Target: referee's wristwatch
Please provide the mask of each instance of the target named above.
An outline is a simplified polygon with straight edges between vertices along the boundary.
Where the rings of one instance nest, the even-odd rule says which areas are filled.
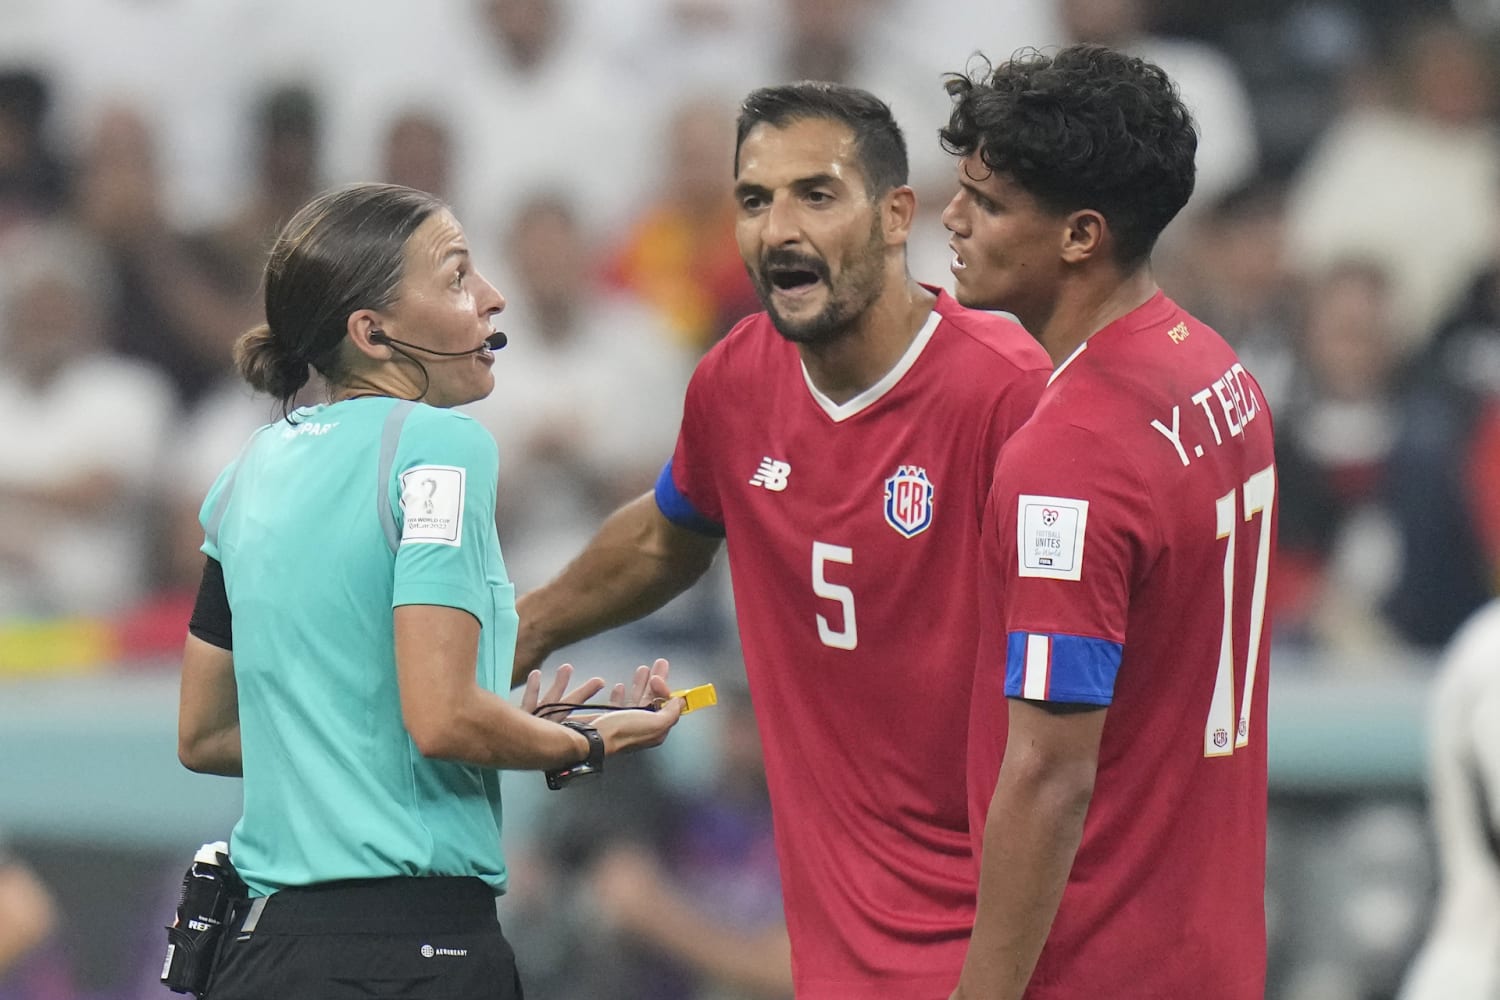
[[[588,753],[584,760],[568,767],[546,771],[545,776],[548,789],[559,790],[575,778],[587,775],[602,773],[605,754],[605,748],[603,738],[593,726],[569,721],[561,724],[584,735],[588,743]]]

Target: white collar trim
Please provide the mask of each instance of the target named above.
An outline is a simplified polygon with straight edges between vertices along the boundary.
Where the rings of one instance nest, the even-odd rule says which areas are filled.
[[[904,376],[916,362],[931,339],[942,319],[935,306],[924,324],[895,366],[872,386],[842,404],[836,403],[816,387],[804,364],[801,365],[804,381],[812,397],[834,422],[838,423],[848,419],[863,411],[886,395]]]
[[[1089,340],[1085,339],[1052,373],[1049,377],[1047,383],[1050,386],[1058,377],[1088,346]]]

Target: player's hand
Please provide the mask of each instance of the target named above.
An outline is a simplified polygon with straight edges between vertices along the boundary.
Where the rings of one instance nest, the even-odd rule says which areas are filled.
[[[666,658],[657,658],[650,667],[642,665],[636,667],[628,691],[625,683],[617,683],[610,692],[610,704],[617,707],[652,707],[671,695],[668,680],[670,665]]]
[[[592,677],[570,690],[568,686],[572,679],[574,668],[570,663],[559,666],[545,692],[542,692],[542,672],[536,668],[529,672],[523,692],[521,706],[524,711],[533,714],[539,705],[557,702],[583,703],[603,689],[606,685],[602,678]],[[560,712],[557,717],[559,721],[567,716]]]

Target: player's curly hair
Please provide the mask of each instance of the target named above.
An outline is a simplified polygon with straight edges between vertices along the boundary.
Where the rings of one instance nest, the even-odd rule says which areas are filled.
[[[985,166],[1015,182],[1051,211],[1097,210],[1105,217],[1115,238],[1117,264],[1131,269],[1147,258],[1159,234],[1190,198],[1194,184],[1197,135],[1192,118],[1167,74],[1150,62],[1098,45],[1074,45],[1049,55],[1034,49],[1024,49],[998,68],[979,55],[977,69],[945,76],[945,86],[954,103],[948,125],[939,131],[944,148],[962,158],[977,151]]]

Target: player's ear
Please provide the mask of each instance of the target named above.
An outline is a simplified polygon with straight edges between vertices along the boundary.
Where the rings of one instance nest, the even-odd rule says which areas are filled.
[[[913,189],[908,185],[901,185],[893,188],[884,195],[879,204],[883,236],[887,246],[899,246],[907,243],[916,209],[916,198]]]
[[[1063,230],[1060,249],[1062,259],[1065,263],[1079,264],[1100,256],[1109,231],[1107,221],[1101,213],[1092,209],[1085,209],[1068,214],[1063,220]]]

